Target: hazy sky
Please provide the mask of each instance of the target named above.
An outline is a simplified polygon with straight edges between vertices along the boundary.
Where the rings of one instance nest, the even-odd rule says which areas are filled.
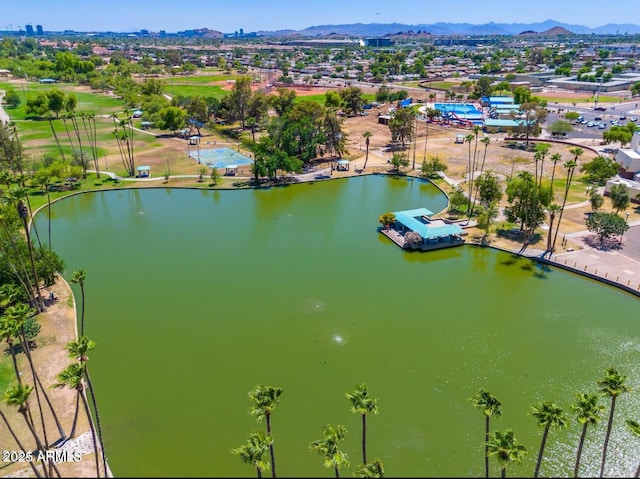
[[[502,23],[531,23],[550,19],[565,23],[596,27],[611,23],[640,23],[640,0],[357,0],[114,0],[20,0],[10,8],[1,8],[0,30],[17,30],[27,24],[42,25],[45,31],[61,31],[67,29],[79,31],[136,31],[143,29],[172,32],[196,28],[207,28],[224,32],[232,32],[242,28],[247,32],[263,30],[300,29],[315,25],[357,23],[404,23],[413,25],[441,22],[454,22],[478,24],[491,22]]]

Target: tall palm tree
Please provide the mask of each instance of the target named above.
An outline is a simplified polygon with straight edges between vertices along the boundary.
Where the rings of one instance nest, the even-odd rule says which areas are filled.
[[[5,424],[7,429],[16,443],[20,451],[26,451],[25,446],[23,446],[19,438],[13,429],[6,416],[0,408],[0,416]],[[43,477],[42,476],[39,471],[35,466],[35,461],[28,461],[29,465],[37,478]]]
[[[58,382],[53,385],[54,388],[68,387],[76,391],[76,406],[71,435],[69,436],[74,437],[78,413],[78,398],[82,399],[84,409],[88,419],[92,436],[94,449],[96,472],[96,477],[100,477],[98,441],[97,442],[96,433],[89,406],[84,390],[83,380],[85,372],[85,364],[81,363],[72,363],[57,375]],[[108,477],[105,469],[104,477]]]
[[[70,281],[75,284],[79,284],[81,291],[81,305],[82,309],[81,314],[80,335],[83,336],[84,334],[84,328],[85,306],[85,299],[84,282],[86,278],[86,271],[82,270],[75,271]]]
[[[489,447],[489,456],[495,456],[501,469],[501,477],[506,478],[506,468],[513,463],[517,464],[521,463],[527,453],[527,448],[523,445],[518,443],[514,435],[513,429],[508,429],[503,432],[497,431],[492,434],[488,443]]]
[[[379,414],[379,412],[377,404],[378,398],[371,398],[369,396],[366,384],[357,384],[353,392],[345,394],[351,404],[351,412],[360,414],[362,419],[362,448],[363,460],[362,464],[367,464],[366,447],[366,413]]]
[[[600,392],[604,395],[610,397],[611,401],[611,406],[603,448],[603,454],[600,471],[600,477],[603,477],[607,452],[614,415],[617,397],[622,394],[631,390],[630,387],[625,384],[627,380],[627,376],[620,374],[615,368],[608,368],[605,372],[605,376],[597,382]]]
[[[627,427],[632,434],[637,437],[640,437],[640,423],[634,420],[626,420],[625,423]],[[640,464],[639,464],[634,477],[636,478],[640,477]]]
[[[553,193],[553,186],[555,174],[555,170],[558,162],[561,161],[562,157],[560,153],[554,153],[550,158],[553,163],[552,173],[551,178],[551,195],[552,199],[554,198]]]
[[[567,422],[563,410],[553,402],[545,401],[531,406],[530,414],[536,418],[538,426],[544,427],[544,430],[535,469],[534,473],[534,477],[538,477],[540,468],[549,431],[551,427],[563,428],[567,426]]]
[[[349,456],[339,448],[346,436],[347,430],[343,425],[335,426],[328,425],[323,427],[323,438],[312,442],[310,447],[312,451],[319,453],[323,458],[323,465],[328,468],[334,467],[336,479],[340,477],[339,473],[340,467],[349,467]]]
[[[262,432],[255,432],[250,434],[246,444],[242,445],[238,448],[232,449],[232,453],[239,456],[243,462],[252,466],[255,467],[258,479],[262,477],[262,472],[270,469],[270,462],[265,457],[268,450],[268,446],[271,441],[269,437],[265,437]]]
[[[0,318],[0,341],[3,340],[7,343],[12,360],[16,377],[19,383],[22,384],[21,376],[17,362],[17,356],[15,348],[14,340],[19,338],[19,330],[20,326],[15,319],[5,312]]]
[[[35,427],[31,418],[29,400],[30,395],[33,390],[33,386],[21,384],[19,384],[6,390],[3,399],[7,405],[17,407],[19,413],[23,418],[30,432],[34,439],[36,446],[39,451],[43,451],[46,449],[36,431]],[[45,461],[43,461],[42,466],[45,477],[49,477],[49,474],[45,466]]]
[[[472,159],[471,152],[471,143],[475,138],[473,134],[466,135],[464,140],[468,143],[468,160],[467,181],[469,182],[468,193],[468,213],[470,216],[471,202],[471,190],[472,192],[471,182],[473,181],[472,164],[471,157]]]
[[[8,307],[5,312],[10,319],[17,325],[21,342],[22,350],[26,357],[35,387],[36,399],[41,420],[45,445],[49,445],[47,437],[42,405],[41,394],[47,404],[58,430],[61,440],[65,439],[66,435],[44,385],[36,371],[31,352],[29,340],[25,334],[24,325],[28,319],[34,314],[34,310],[25,304],[22,303]]]
[[[65,347],[69,357],[78,361],[83,367],[84,377],[89,388],[93,409],[95,415],[96,425],[104,471],[107,471],[106,457],[102,431],[100,416],[95,392],[89,372],[87,363],[89,359],[88,352],[92,350],[96,347],[96,343],[85,336],[80,336],[77,340],[69,342]]]
[[[554,237],[552,245],[551,252],[555,251],[555,246],[559,229],[561,223],[564,210],[568,196],[575,168],[577,167],[577,160],[572,160],[565,162],[563,166],[567,169],[567,177],[565,183],[565,189],[562,206],[558,220]],[[578,150],[583,151],[579,148],[575,148],[569,151]],[[580,155],[576,154],[576,158]]]
[[[40,292],[40,284],[35,263],[35,249],[31,239],[29,224],[30,222],[30,213],[28,208],[23,199],[27,196],[27,192],[25,188],[21,187],[12,191],[11,194],[5,196],[14,198],[17,211],[25,233],[31,267],[31,271],[35,285],[35,290],[37,301],[37,306],[40,312],[46,310],[44,301]]]
[[[494,416],[499,419],[502,415],[501,406],[501,402],[487,390],[482,387],[477,394],[469,399],[475,407],[481,409],[485,417],[485,475],[487,479],[489,476],[489,451],[490,429],[490,418]]]
[[[362,135],[365,139],[366,152],[365,155],[365,162],[363,168],[363,173],[366,168],[368,160],[369,152],[370,138],[373,134],[369,131],[365,131]]]
[[[552,253],[552,234],[555,218],[557,213],[561,211],[561,206],[557,204],[553,203],[548,207],[549,215],[549,229],[547,237],[547,243],[546,252]]]
[[[486,159],[487,151],[490,141],[490,137],[486,136],[479,141],[484,144],[484,150],[483,157],[480,169],[479,177],[483,176]],[[476,186],[473,198],[473,202],[471,208],[472,213],[474,211],[479,192],[479,190]]]
[[[605,409],[603,405],[598,404],[598,394],[575,393],[576,403],[571,406],[571,410],[576,413],[576,419],[582,426],[574,470],[574,477],[578,477],[580,463],[588,425],[596,425],[600,420],[600,414]]]
[[[384,478],[384,465],[380,459],[375,459],[373,462],[360,465],[357,469],[354,474],[355,477],[364,478]]]
[[[249,392],[249,397],[254,403],[248,412],[252,415],[256,416],[256,420],[259,422],[266,418],[267,434],[271,439],[269,443],[272,477],[276,477],[275,459],[273,443],[273,438],[271,424],[271,415],[273,411],[279,403],[280,398],[283,392],[282,388],[270,386],[259,385]]]

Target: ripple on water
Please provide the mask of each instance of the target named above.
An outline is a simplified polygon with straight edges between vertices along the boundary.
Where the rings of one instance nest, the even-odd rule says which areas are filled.
[[[326,302],[318,299],[310,299],[305,301],[304,308],[305,312],[310,315],[318,314],[326,310],[328,306]]]

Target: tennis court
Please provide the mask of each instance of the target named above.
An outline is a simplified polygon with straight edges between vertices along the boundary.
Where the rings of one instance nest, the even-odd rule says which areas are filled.
[[[216,148],[214,149],[201,149],[199,152],[199,159],[201,163],[212,168],[226,168],[233,165],[240,166],[253,163],[252,159],[236,151],[229,148]],[[197,161],[198,159],[198,152],[194,151],[190,151],[190,156]]]

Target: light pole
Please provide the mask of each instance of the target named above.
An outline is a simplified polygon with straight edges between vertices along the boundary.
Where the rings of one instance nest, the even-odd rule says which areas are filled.
[[[620,238],[619,247],[623,246],[622,245],[622,242],[624,234],[624,230],[625,232],[627,228],[628,230],[628,221],[630,214],[629,212],[626,212],[626,227],[623,231]]]

